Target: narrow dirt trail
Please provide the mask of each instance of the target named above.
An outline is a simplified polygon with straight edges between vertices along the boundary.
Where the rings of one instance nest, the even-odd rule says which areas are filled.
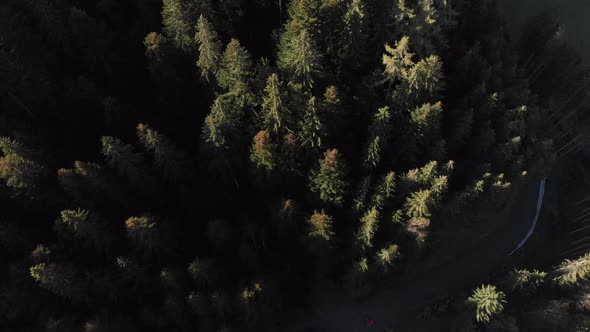
[[[367,331],[390,332],[387,328],[394,326],[393,331],[418,331],[412,321],[418,320],[417,311],[435,299],[445,297],[472,288],[487,277],[498,267],[511,262],[515,257],[509,255],[526,235],[537,212],[537,203],[540,192],[538,183],[524,186],[516,201],[522,203],[513,205],[509,211],[508,226],[498,230],[484,239],[475,247],[471,248],[448,264],[440,266],[418,276],[405,276],[395,284],[384,285],[365,301],[355,302],[341,292],[332,294],[327,298],[322,299],[313,310],[315,314],[306,321],[300,321],[286,331],[299,332],[307,331],[352,332]],[[366,325],[366,316],[375,320],[375,325],[369,330]]]

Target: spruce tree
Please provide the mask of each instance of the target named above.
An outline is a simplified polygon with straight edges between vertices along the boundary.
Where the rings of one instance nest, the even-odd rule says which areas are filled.
[[[369,128],[369,140],[367,148],[367,152],[364,164],[370,169],[377,167],[383,157],[382,154],[387,145],[390,133],[390,124],[391,114],[388,106],[380,108],[373,116],[371,124]]]
[[[273,73],[268,77],[266,86],[264,90],[264,94],[262,104],[262,116],[263,124],[267,131],[277,133],[283,127],[285,127],[288,121],[288,116],[286,108],[284,104],[284,95],[282,91],[282,82],[280,82],[277,74]]]
[[[396,182],[396,176],[395,172],[391,171],[382,177],[381,182],[377,187],[373,196],[371,200],[373,205],[379,209],[382,209],[388,201],[392,200],[394,194],[396,190],[397,183]]]
[[[588,253],[574,260],[566,259],[561,263],[559,267],[556,271],[558,275],[554,279],[558,284],[563,285],[569,286],[576,285],[590,277],[590,253]]]
[[[332,217],[328,216],[322,209],[320,212],[316,211],[310,216],[307,222],[310,226],[310,230],[307,236],[314,238],[319,238],[328,241],[335,235],[332,229]]]
[[[256,167],[262,168],[268,171],[272,171],[275,167],[274,152],[276,148],[272,141],[270,136],[267,131],[262,130],[257,133],[253,140],[251,148],[250,160],[254,163]]]
[[[160,237],[158,224],[155,218],[150,216],[144,216],[140,217],[130,217],[125,222],[125,227],[129,238],[135,243],[138,248],[148,256],[154,253],[156,249],[158,249],[160,245]]]
[[[102,148],[101,152],[105,158],[107,163],[111,168],[115,168],[119,174],[126,176],[134,180],[139,180],[141,173],[140,168],[141,160],[141,156],[135,152],[132,146],[124,143],[118,139],[110,136],[104,136],[101,138]]]
[[[281,35],[279,47],[279,53],[278,58],[286,57],[293,39],[303,30],[307,30],[316,33],[319,31],[319,17],[321,2],[317,0],[295,0],[289,2],[289,6],[288,10],[289,14],[289,19],[285,26],[285,30]]]
[[[379,219],[379,210],[375,207],[373,207],[365,213],[361,219],[361,223],[359,231],[357,233],[357,238],[361,243],[364,247],[369,248],[373,246],[373,240],[378,227]]]
[[[381,160],[382,148],[381,138],[380,136],[376,136],[371,140],[369,145],[367,149],[367,156],[365,162],[366,165],[370,168],[374,168],[378,165]]]
[[[532,271],[524,269],[515,269],[511,274],[514,280],[513,288],[525,293],[529,294],[533,294],[545,281],[547,274],[548,273],[537,270]]]
[[[14,189],[18,192],[29,192],[37,186],[39,178],[43,171],[43,167],[33,160],[32,152],[22,144],[12,139],[5,137],[0,137],[0,149],[3,155],[0,158],[0,178],[6,181],[6,185]]]
[[[58,229],[63,229],[72,234],[77,238],[86,241],[93,247],[100,250],[106,250],[108,238],[104,228],[99,222],[97,217],[93,215],[87,210],[78,209],[76,210],[67,210],[61,211],[59,220],[57,222]]]
[[[411,68],[413,68],[414,64],[413,60],[414,54],[410,52],[409,44],[410,42],[410,38],[404,35],[400,40],[395,42],[395,46],[392,47],[387,44],[385,46],[385,52],[383,55],[382,62],[385,67],[384,70],[384,75],[386,80],[393,81],[397,79],[406,79],[409,77]]]
[[[206,289],[216,283],[216,279],[218,277],[213,259],[208,259],[196,258],[188,264],[187,270],[190,276],[196,283],[201,289]]]
[[[162,17],[163,24],[166,35],[173,40],[176,46],[181,49],[189,49],[192,45],[191,31],[192,31],[191,23],[187,14],[187,5],[188,1],[184,0],[163,0]]]
[[[300,125],[299,140],[300,144],[304,149],[308,149],[314,151],[321,149],[323,140],[325,136],[325,130],[319,118],[316,102],[316,98],[312,96],[308,102],[307,107]]]
[[[498,291],[495,286],[487,285],[483,285],[476,289],[468,299],[467,303],[473,306],[475,310],[475,314],[477,322],[489,323],[491,318],[499,314],[503,311],[506,297],[502,291]]]
[[[310,179],[310,188],[312,192],[318,193],[321,200],[328,203],[338,206],[343,205],[344,199],[345,189],[347,185],[344,179],[344,166],[339,153],[337,149],[328,149],[324,154],[324,158],[319,160],[319,167],[313,170]]]
[[[315,81],[322,73],[320,54],[311,34],[307,30],[303,29],[292,37],[288,43],[279,55],[278,64],[279,68],[285,71],[291,76],[293,81],[302,84],[305,88],[309,88],[313,87]]]
[[[390,244],[378,251],[377,255],[377,259],[379,263],[383,268],[388,269],[393,265],[400,255],[399,250],[399,246],[395,244]]]
[[[444,75],[442,69],[442,61],[440,57],[436,55],[433,55],[421,60],[413,66],[408,75],[408,80],[409,89],[419,98],[424,98],[437,99],[444,86]]]
[[[406,200],[406,205],[407,213],[408,217],[413,218],[422,218],[431,216],[432,198],[432,192],[429,190],[420,190],[413,193]]]
[[[79,301],[83,298],[84,294],[82,286],[78,278],[76,270],[72,267],[53,263],[40,263],[30,268],[30,274],[32,278],[40,284],[40,286],[57,295],[75,301]]]
[[[245,95],[249,94],[249,80],[253,72],[253,65],[250,54],[248,52],[240,43],[237,39],[232,39],[227,45],[223,54],[220,67],[216,75],[218,83],[225,91],[231,92],[242,98],[247,98]]]
[[[221,48],[222,46],[217,35],[212,26],[206,17],[200,14],[197,24],[196,33],[194,38],[198,48],[199,56],[196,63],[198,68],[201,70],[201,76],[208,80],[211,74],[216,74],[221,57]]]
[[[234,137],[238,134],[239,126],[241,123],[241,110],[232,96],[226,94],[220,96],[215,99],[211,107],[211,110],[205,119],[202,129],[202,136],[205,142],[217,149],[226,149],[230,147]]]
[[[416,131],[419,142],[423,144],[428,144],[435,141],[440,137],[441,125],[443,115],[441,102],[438,102],[434,104],[425,104],[417,108],[410,114],[412,123]]]
[[[353,0],[348,3],[346,12],[343,17],[344,23],[344,40],[340,48],[342,52],[340,56],[353,64],[353,66],[358,66],[362,61],[362,56],[364,55],[367,44],[367,33],[366,28],[367,24],[365,16],[366,16],[365,1],[363,0]]]
[[[147,150],[153,153],[156,164],[156,166],[162,170],[165,179],[172,182],[177,183],[182,179],[185,179],[191,176],[190,171],[190,162],[184,151],[181,150],[167,137],[145,124],[139,124],[137,127],[137,135],[141,143]]]
[[[209,0],[163,0],[163,5],[161,14],[162,16],[163,31],[169,38],[173,40],[176,47],[185,51],[192,51],[194,46],[193,41],[193,37],[195,33],[195,25],[200,15],[210,18],[214,16],[213,9]]]

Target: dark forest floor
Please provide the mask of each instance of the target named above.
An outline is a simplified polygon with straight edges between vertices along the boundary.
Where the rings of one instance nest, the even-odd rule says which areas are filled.
[[[436,321],[425,321],[421,319],[421,309],[438,300],[462,293],[465,289],[470,289],[499,270],[511,265],[517,257],[508,255],[525,235],[535,214],[538,194],[538,181],[523,186],[515,201],[506,217],[498,217],[505,220],[505,226],[483,239],[475,247],[465,248],[464,255],[455,258],[450,262],[428,271],[423,271],[418,275],[414,274],[406,275],[396,284],[384,286],[365,301],[355,302],[336,289],[332,291],[321,290],[322,295],[317,297],[314,317],[296,323],[288,331],[305,331],[305,327],[328,331],[351,332],[366,330],[366,317],[371,317],[376,322],[371,331],[431,331]]]

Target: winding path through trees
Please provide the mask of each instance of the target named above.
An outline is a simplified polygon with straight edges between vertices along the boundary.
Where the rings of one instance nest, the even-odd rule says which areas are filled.
[[[393,331],[410,331],[404,327],[418,319],[418,310],[435,300],[458,294],[479,284],[500,266],[510,263],[515,257],[509,255],[516,248],[520,248],[532,234],[531,221],[538,218],[544,190],[544,179],[536,183],[524,185],[516,200],[519,204],[512,204],[508,213],[509,219],[502,227],[482,240],[476,247],[465,250],[463,255],[444,265],[440,266],[418,276],[405,276],[395,284],[391,283],[380,288],[370,298],[356,303],[340,291],[317,301],[313,317],[297,323],[287,330],[294,332],[315,331],[338,332],[350,332],[367,331],[366,317],[370,317],[376,322],[370,331],[388,332],[393,325]],[[411,331],[419,331],[416,325],[412,325]]]

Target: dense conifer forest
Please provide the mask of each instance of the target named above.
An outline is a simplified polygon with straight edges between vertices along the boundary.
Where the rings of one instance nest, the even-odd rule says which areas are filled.
[[[590,322],[590,257],[579,244],[562,251],[552,241],[558,239],[567,245],[584,238],[571,236],[573,220],[584,221],[590,210],[589,149],[585,144],[590,127],[590,79],[579,58],[560,38],[560,24],[549,11],[534,17],[521,36],[510,35],[494,0],[2,0],[0,8],[0,331],[289,331],[316,314],[317,298],[329,298],[333,289],[352,301],[363,301],[435,260],[467,251],[471,242],[508,224],[498,215],[516,204],[520,193],[543,177],[550,182],[541,232],[552,234],[539,252],[520,252],[519,264],[499,267],[487,280],[474,280],[446,306],[422,303],[424,315],[443,331],[527,331],[535,328],[559,331],[588,331]],[[422,276],[437,284],[437,275],[426,272]]]

